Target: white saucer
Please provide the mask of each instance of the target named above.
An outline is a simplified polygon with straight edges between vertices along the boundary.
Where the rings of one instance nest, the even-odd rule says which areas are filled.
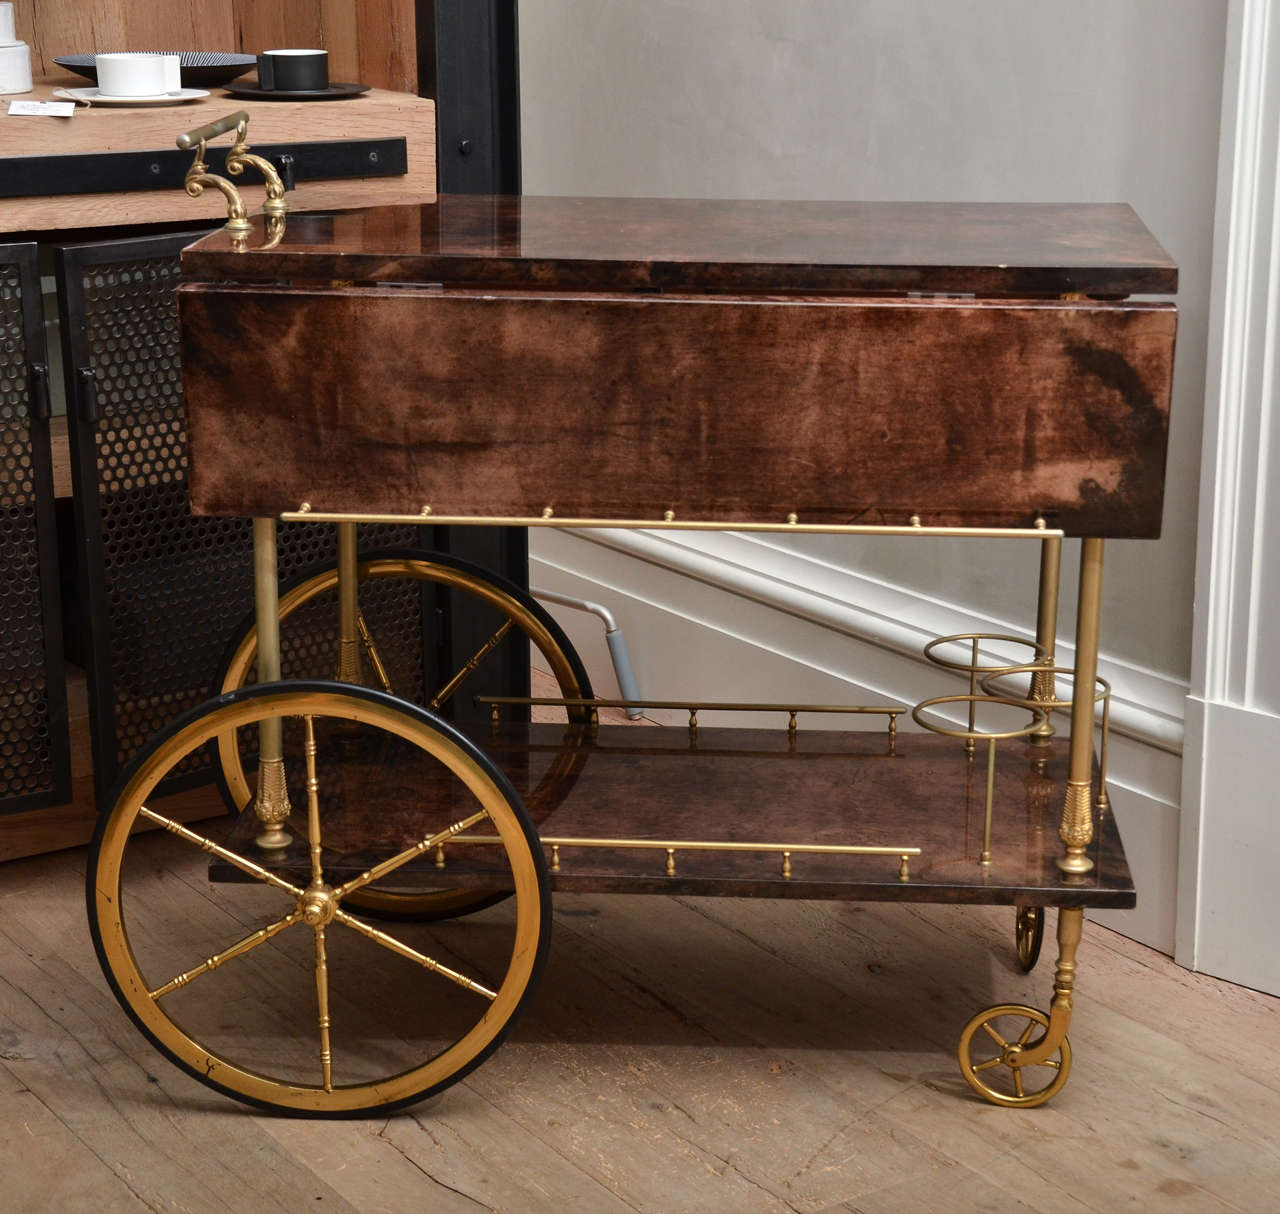
[[[53,91],[54,96],[93,104],[114,105],[170,105],[182,103],[211,95],[208,90],[189,88],[183,88],[173,92],[143,96],[114,96],[101,93],[97,87],[84,88],[58,88]]]

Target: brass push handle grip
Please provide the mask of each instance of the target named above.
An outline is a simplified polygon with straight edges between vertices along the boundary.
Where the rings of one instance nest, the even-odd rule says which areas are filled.
[[[242,121],[247,125],[249,118],[247,111],[241,110],[210,123],[179,135],[176,141],[177,147],[182,150],[190,149],[203,142],[207,142],[226,132],[237,128]]]
[[[225,228],[235,240],[243,240],[252,227],[248,220],[244,203],[237,188],[231,181],[210,172],[204,158],[207,140],[234,129],[235,138],[226,158],[227,172],[239,177],[247,164],[257,168],[266,179],[267,197],[263,207],[264,214],[279,226],[282,222],[287,209],[284,199],[284,187],[274,166],[267,160],[250,152],[247,140],[248,112],[241,110],[178,136],[176,142],[180,149],[195,147],[195,158],[184,179],[185,192],[197,198],[207,186],[218,189],[227,200],[228,218]]]

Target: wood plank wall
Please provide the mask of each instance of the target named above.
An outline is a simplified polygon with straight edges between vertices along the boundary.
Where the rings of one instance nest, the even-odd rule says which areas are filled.
[[[36,75],[61,73],[53,56],[94,51],[139,50],[257,51],[284,47],[321,47],[330,51],[330,79],[337,81],[355,81],[400,92],[417,93],[414,0],[16,0],[17,36],[31,45]]]

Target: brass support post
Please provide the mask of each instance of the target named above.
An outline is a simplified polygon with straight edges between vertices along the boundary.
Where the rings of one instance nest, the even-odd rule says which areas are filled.
[[[1056,1053],[1067,1033],[1070,1023],[1076,966],[1076,953],[1082,934],[1083,908],[1059,908],[1058,916],[1057,935],[1059,949],[1048,1028],[1039,1040],[1030,1044],[1018,1054],[1017,1065],[1024,1067],[1034,1065],[1051,1057]]]
[[[357,541],[356,524],[351,522],[337,523],[337,555],[339,618],[339,635],[335,674],[336,681],[357,684],[362,682],[358,620]]]
[[[1056,863],[1065,874],[1086,874],[1094,867],[1085,852],[1093,837],[1092,798],[1092,768],[1095,698],[1091,691],[1096,685],[1104,541],[1095,537],[1082,540],[1077,618],[1068,782],[1060,829],[1065,851]]]
[[[256,630],[258,639],[256,675],[258,683],[279,681],[281,674],[277,564],[276,521],[270,517],[253,519]],[[264,849],[278,849],[288,845],[290,838],[283,825],[290,813],[283,759],[282,722],[278,717],[260,722],[258,779],[254,810],[264,828],[255,841]]]
[[[1061,537],[1051,536],[1042,541],[1038,602],[1036,640],[1043,652],[1040,660],[1045,666],[1052,667],[1055,659],[1056,630],[1058,613],[1061,554]],[[1033,673],[1031,679],[1030,698],[1041,701],[1052,701],[1056,698],[1053,675],[1047,671]],[[1032,735],[1032,741],[1045,743],[1055,732],[1051,721],[1047,716],[1045,721]]]
[[[988,743],[983,841],[980,861],[983,866],[991,865],[991,842],[996,752],[996,739],[992,738]]]

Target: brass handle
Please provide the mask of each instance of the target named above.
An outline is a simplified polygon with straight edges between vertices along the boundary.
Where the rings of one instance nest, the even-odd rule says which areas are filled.
[[[187,150],[201,143],[206,143],[219,135],[236,128],[243,122],[247,126],[249,115],[247,111],[241,110],[213,122],[184,133],[178,136],[176,141],[178,149]]]
[[[210,172],[204,158],[207,140],[234,129],[237,134],[226,158],[227,172],[239,177],[247,163],[259,169],[266,180],[267,197],[263,207],[264,213],[279,226],[287,210],[284,198],[284,187],[274,166],[263,158],[250,153],[247,141],[248,112],[241,110],[178,136],[176,142],[180,149],[196,148],[195,158],[184,179],[184,189],[191,197],[198,197],[207,186],[218,189],[227,199],[228,218],[225,228],[236,241],[242,242],[252,228],[240,192],[230,180]],[[282,231],[275,234],[275,243],[279,240]]]

